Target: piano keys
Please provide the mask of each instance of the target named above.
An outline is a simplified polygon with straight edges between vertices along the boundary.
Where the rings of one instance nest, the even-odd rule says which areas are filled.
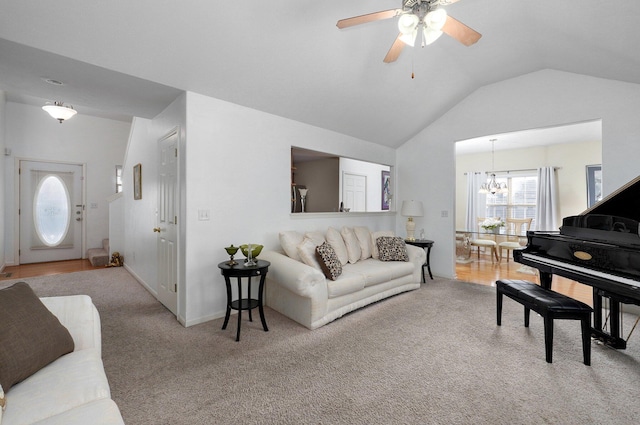
[[[579,215],[564,218],[559,232],[531,231],[527,233],[527,246],[522,250],[514,252],[514,261],[539,269],[540,275],[540,285],[551,289],[552,275],[558,275],[593,287],[594,320],[592,334],[614,348],[626,348],[626,342],[621,335],[620,303],[640,305],[640,176]],[[606,332],[603,328],[602,310],[603,297],[609,299],[610,313],[610,331]]]

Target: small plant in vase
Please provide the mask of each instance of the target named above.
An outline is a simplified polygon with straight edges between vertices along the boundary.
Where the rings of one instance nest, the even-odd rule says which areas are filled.
[[[481,227],[488,233],[499,233],[501,226],[502,228],[505,224],[502,220],[493,218],[487,218],[481,223]]]

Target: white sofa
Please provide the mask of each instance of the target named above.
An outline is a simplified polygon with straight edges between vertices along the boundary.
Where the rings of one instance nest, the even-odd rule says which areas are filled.
[[[328,279],[321,269],[300,257],[296,258],[296,244],[299,253],[304,240],[315,239],[314,245],[320,245],[324,237],[330,242],[329,234],[331,233],[335,242],[336,229],[329,228],[326,234],[311,232],[304,235],[297,232],[280,232],[280,239],[283,251],[263,250],[259,257],[271,263],[267,276],[265,288],[266,305],[310,329],[316,329],[350,312],[382,299],[407,291],[418,289],[421,284],[422,267],[426,259],[425,251],[421,248],[406,244],[406,251],[409,261],[380,261],[373,246],[378,235],[391,235],[391,232],[378,232],[370,233],[367,228],[353,228],[360,230],[359,234],[368,233],[373,257],[366,252],[366,242],[363,237],[358,239],[358,243],[364,243],[365,247],[360,246],[361,255],[357,258],[357,252],[352,252],[345,238],[349,259],[342,267],[342,272],[336,280]],[[343,227],[340,233],[343,237],[349,231]],[[351,237],[351,245],[355,244]]]
[[[40,298],[43,303],[69,331],[74,341],[74,351],[59,358],[26,379],[12,386],[6,393],[6,408],[0,417],[2,425],[36,424],[79,425],[125,424],[116,403],[110,398],[110,390],[101,359],[101,331],[99,314],[90,297],[85,295],[50,297]]]

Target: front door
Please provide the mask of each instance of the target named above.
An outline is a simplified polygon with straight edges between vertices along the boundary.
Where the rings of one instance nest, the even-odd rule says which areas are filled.
[[[82,195],[83,165],[30,161],[19,161],[19,263],[23,264],[78,259],[82,258],[84,206]]]
[[[177,316],[177,290],[178,276],[177,267],[178,245],[178,231],[177,227],[179,206],[178,175],[178,150],[179,146],[178,133],[174,131],[159,141],[158,188],[158,220],[157,227],[153,230],[157,233],[158,255],[158,300]]]

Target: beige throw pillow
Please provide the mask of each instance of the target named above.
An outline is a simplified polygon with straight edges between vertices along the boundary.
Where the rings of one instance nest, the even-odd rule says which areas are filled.
[[[342,265],[346,265],[349,259],[346,246],[343,239],[341,234],[333,227],[329,227],[326,233],[326,241],[330,244]]]
[[[302,243],[297,247],[298,253],[303,263],[304,263],[319,270],[323,270],[322,269],[316,257],[316,247],[318,246],[311,238],[305,237]]]
[[[375,259],[379,259],[379,253],[377,245],[377,238],[380,237],[384,236],[393,237],[394,235],[393,231],[387,230],[389,231],[381,231],[373,232],[371,233],[372,253],[372,257]]]
[[[361,254],[360,259],[364,260],[372,256],[372,243],[371,234],[369,230],[366,226],[355,226],[353,229],[356,236],[360,245],[361,250]]]
[[[347,227],[343,226],[341,230],[341,234],[347,249],[349,263],[354,264],[361,258],[362,252],[359,242],[352,228]]]
[[[304,235],[296,231],[284,231],[279,233],[279,238],[281,246],[285,252],[289,257],[298,261],[302,261],[298,253],[297,248],[302,242],[304,238]]]

